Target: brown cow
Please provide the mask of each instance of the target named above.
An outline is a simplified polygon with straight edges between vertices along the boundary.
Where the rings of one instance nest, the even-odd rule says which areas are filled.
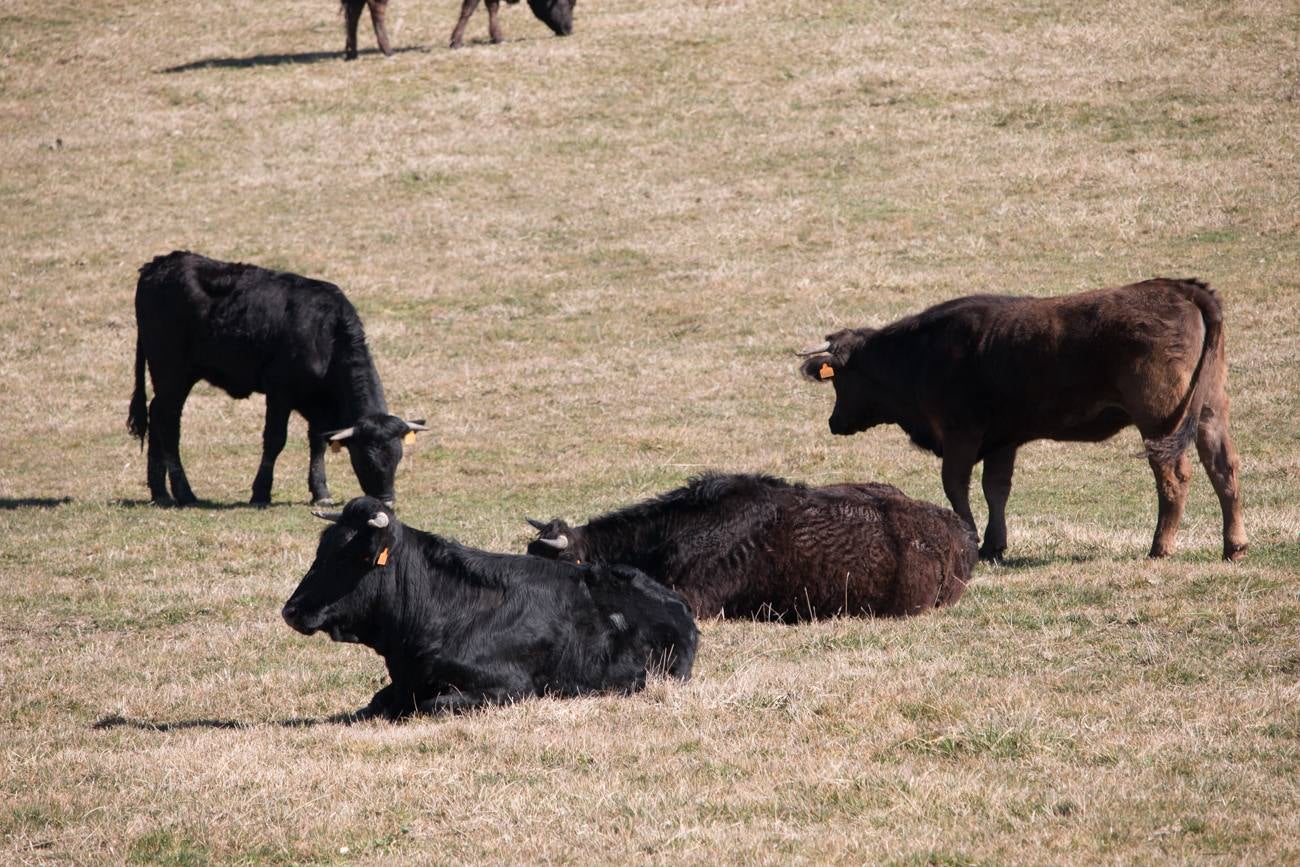
[[[942,483],[953,508],[974,528],[968,488],[974,463],[984,461],[982,486],[990,510],[981,556],[1000,560],[1006,546],[1005,505],[1009,496],[1016,448],[1035,439],[1097,442],[1135,424],[1145,441],[1159,496],[1158,522],[1149,557],[1171,553],[1192,472],[1186,450],[1193,439],[1222,506],[1225,559],[1238,560],[1247,550],[1238,480],[1238,457],[1230,439],[1221,305],[1213,290],[1197,280],[1154,279],[1132,285],[1052,298],[972,296],[943,303],[883,327],[843,330],[827,336],[827,344],[806,351],[802,371],[809,379],[832,382],[837,400],[828,424],[833,435],[850,435],[880,424],[899,424],[915,444],[942,457]]]
[[[572,561],[633,565],[682,594],[698,616],[752,617],[790,621],[842,615],[907,616],[952,604],[961,597],[977,558],[975,536],[957,515],[946,508],[908,498],[894,486],[876,484],[848,484],[808,487],[768,476],[704,474],[683,487],[574,527],[557,518],[548,523],[529,520],[540,535],[526,548],[530,554]]]

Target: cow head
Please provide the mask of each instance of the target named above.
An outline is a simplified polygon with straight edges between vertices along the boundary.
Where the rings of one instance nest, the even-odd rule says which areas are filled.
[[[531,518],[527,518],[528,523],[539,532],[538,538],[530,542],[526,550],[528,554],[575,563],[582,563],[586,558],[585,531],[581,528],[572,528],[563,520],[557,518],[545,523]]]
[[[394,486],[396,470],[403,453],[402,440],[409,433],[428,430],[422,419],[408,421],[396,416],[377,413],[361,417],[352,427],[329,432],[324,435],[331,444],[336,443],[347,447],[353,468],[364,494],[383,500],[390,508],[395,501]]]
[[[558,36],[565,36],[571,34],[573,8],[576,4],[576,0],[528,0],[529,6],[537,18],[545,24]]]
[[[863,351],[875,329],[862,328],[841,330],[827,336],[826,343],[800,352],[805,358],[801,365],[801,373],[810,380],[823,383],[829,381],[834,388],[836,400],[829,422],[830,431],[836,435],[848,435],[860,432],[889,420],[882,413],[875,383]]]
[[[334,641],[372,644],[376,612],[383,595],[392,585],[390,577],[396,565],[390,562],[400,538],[402,525],[396,521],[391,510],[378,500],[370,497],[359,497],[349,502],[340,513],[313,512],[334,524],[321,534],[314,562],[283,608],[281,614],[288,625],[306,635],[325,630]]]

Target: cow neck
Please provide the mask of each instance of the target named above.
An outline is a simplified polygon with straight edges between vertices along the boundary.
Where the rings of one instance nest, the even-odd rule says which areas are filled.
[[[669,517],[664,506],[652,502],[594,519],[583,528],[583,548],[586,558],[592,562],[626,564],[654,574],[657,570],[657,556],[668,530]]]
[[[337,354],[332,365],[330,394],[334,402],[334,413],[337,423],[341,426],[351,425],[358,419],[368,415],[388,413],[383,387],[363,337],[346,342]]]
[[[923,356],[907,357],[907,349],[921,323],[913,316],[874,333],[858,351],[862,356],[858,362],[862,370],[870,371],[871,387],[885,398],[874,401],[881,411],[874,424],[898,424],[917,447],[942,457],[943,449],[942,420],[917,405],[917,400],[933,392],[927,381],[931,375],[925,366]]]
[[[393,569],[391,589],[393,596],[384,617],[386,631],[421,650],[438,641],[437,634],[453,615],[475,611],[479,600],[488,592],[499,593],[501,589],[478,584],[468,578],[474,567],[465,558],[466,549],[455,542],[430,533],[403,526],[400,539],[391,546],[389,565],[383,568]]]

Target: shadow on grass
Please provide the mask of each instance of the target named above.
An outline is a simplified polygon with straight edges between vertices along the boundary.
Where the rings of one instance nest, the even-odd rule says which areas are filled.
[[[117,728],[127,728],[164,733],[197,729],[223,729],[242,730],[270,726],[285,728],[308,728],[320,725],[350,725],[363,721],[354,713],[349,712],[332,715],[324,718],[293,718],[257,723],[223,719],[202,719],[182,720],[169,722],[143,719],[131,719],[115,714],[102,717],[90,726],[94,730],[105,730]]]
[[[1031,557],[1033,556],[1008,557],[997,563],[991,563],[987,561],[980,561],[977,567],[987,570],[991,567],[1002,569],[1013,569],[1036,568],[1066,563],[1080,564],[1092,562],[1100,558],[1093,555],[1085,554],[1070,554],[1066,555]]]
[[[174,74],[208,69],[231,68],[239,69],[296,64],[311,64],[333,60],[342,62],[343,52],[339,51],[321,51],[292,54],[269,54],[240,57],[211,58],[187,63],[158,70],[162,74]],[[417,52],[429,53],[430,49],[425,46],[408,46],[394,49],[394,54]],[[360,50],[359,55],[376,55],[381,53],[375,48]]]
[[[226,511],[239,509],[258,510],[292,507],[300,504],[289,502],[276,502],[266,505],[257,505],[247,502],[218,502],[201,499],[192,504],[185,506],[177,506],[173,503],[157,504],[150,500],[138,499],[116,499],[110,501],[110,505],[121,508],[152,508],[174,510]]]
[[[12,510],[34,508],[53,508],[72,503],[73,499],[68,496],[53,498],[0,498],[0,510]]]

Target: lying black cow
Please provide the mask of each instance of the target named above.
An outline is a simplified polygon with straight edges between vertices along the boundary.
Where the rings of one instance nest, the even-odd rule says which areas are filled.
[[[326,443],[346,446],[363,491],[392,503],[395,472],[402,455],[403,437],[427,429],[420,420],[406,421],[388,413],[383,389],[366,345],[364,332],[356,311],[336,285],[291,274],[214,260],[179,250],[142,266],[135,296],[137,331],[134,392],[127,422],[128,430],[143,441],[148,437],[147,476],[152,501],[185,505],[196,502],[178,454],[182,408],[195,382],[205,380],[240,400],[257,391],[266,394],[266,417],[261,465],[253,483],[251,503],[263,505],[270,503],[275,461],[285,444],[290,413],[297,410],[307,421],[311,457],[308,480],[312,500],[319,505],[331,503],[325,475]],[[154,396],[146,411],[145,366],[153,383]]]
[[[981,557],[1000,560],[1006,546],[1005,512],[1017,447],[1032,440],[1101,441],[1134,424],[1143,436],[1157,485],[1160,511],[1150,557],[1171,552],[1192,475],[1186,449],[1193,439],[1223,508],[1223,557],[1237,560],[1247,550],[1238,482],[1238,458],[1228,433],[1228,405],[1221,305],[1212,289],[1196,280],[1155,279],[1127,286],[1053,298],[974,296],[949,301],[883,327],[845,330],[829,335],[826,344],[804,352],[803,374],[814,381],[832,381],[837,401],[828,423],[833,434],[850,435],[880,424],[897,423],[917,445],[941,457],[943,487],[954,509],[974,528],[968,489],[974,463],[984,461],[983,490],[990,509]]]
[[[947,509],[908,498],[891,485],[845,484],[811,488],[767,476],[706,474],[675,490],[573,528],[559,518],[546,523],[528,519],[540,536],[528,545],[528,553],[579,562],[625,563],[648,573],[683,595],[697,615],[795,620],[842,615],[909,616],[955,602],[962,595],[976,560],[975,538],[959,517]]]
[[[416,712],[456,711],[543,695],[571,696],[595,692],[631,693],[641,689],[650,673],[666,673],[683,680],[690,677],[698,635],[688,607],[681,597],[632,568],[577,566],[517,555],[486,553],[399,523],[381,502],[364,496],[350,501],[341,513],[317,514],[338,523],[322,532],[314,563],[282,610],[286,623],[305,635],[324,630],[333,640],[365,644],[384,657],[391,680],[358,715],[397,718]]]

